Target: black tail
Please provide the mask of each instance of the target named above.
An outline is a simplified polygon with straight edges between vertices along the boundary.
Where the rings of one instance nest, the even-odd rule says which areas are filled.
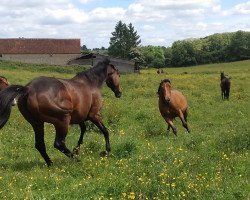
[[[0,92],[0,129],[5,125],[8,120],[10,116],[12,105],[12,103],[15,97],[21,94],[25,94],[27,92],[27,88],[23,86],[19,85],[12,85],[8,87]]]

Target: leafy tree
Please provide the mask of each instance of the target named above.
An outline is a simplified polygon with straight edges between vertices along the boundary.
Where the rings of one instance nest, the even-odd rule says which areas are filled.
[[[83,45],[79,48],[81,49],[81,53],[84,54],[89,54],[90,53],[90,49],[88,49],[86,45]]]
[[[239,60],[250,59],[250,32],[237,31],[233,36],[231,42],[231,43],[229,47],[229,52],[231,56],[231,58],[230,60],[234,61]]]
[[[164,49],[165,62],[165,66],[171,66],[172,56],[172,48],[170,47]]]
[[[195,55],[195,50],[192,44],[192,42],[187,41],[183,40],[185,41],[178,41],[173,43],[172,48],[172,62],[173,66],[185,66],[196,65],[197,63]]]
[[[115,29],[115,31],[111,33],[113,35],[112,36],[109,43],[110,45],[108,49],[109,55],[116,57],[124,58],[128,58],[131,56],[129,55],[132,48],[136,48],[141,42],[140,37],[135,30],[132,24],[131,23],[127,26],[126,24],[121,21],[120,21],[116,24]]]
[[[140,65],[145,65],[145,62],[142,55],[141,49],[136,47],[137,48],[132,48],[130,51],[129,55],[129,59],[134,61],[136,65],[142,66]]]
[[[142,56],[145,63],[148,67],[154,67],[158,68],[165,67],[165,64],[164,47],[157,46],[153,46],[149,45],[150,46],[141,47]]]

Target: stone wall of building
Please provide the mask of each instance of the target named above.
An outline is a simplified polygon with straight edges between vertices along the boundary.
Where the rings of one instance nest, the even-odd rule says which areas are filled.
[[[0,59],[5,60],[15,61],[27,63],[41,64],[60,65],[67,65],[69,61],[76,58],[80,56],[80,52],[79,54],[2,54],[0,55]]]
[[[72,59],[68,64],[88,65],[90,65],[95,66],[98,62],[102,61],[107,58],[111,60],[109,61],[114,65],[115,65],[118,70],[123,73],[134,73],[135,64],[134,61],[125,60],[123,59],[111,58],[107,56],[100,55],[98,54],[99,55],[94,55],[94,57],[92,58],[85,58],[82,56],[76,59]]]

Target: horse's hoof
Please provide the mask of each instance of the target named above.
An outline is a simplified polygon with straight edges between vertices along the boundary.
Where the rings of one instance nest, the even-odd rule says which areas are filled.
[[[52,161],[48,161],[47,164],[48,167],[50,167],[54,164],[53,163]]]
[[[80,158],[79,160],[75,155],[73,158],[73,160],[76,162],[81,162]]]
[[[101,153],[100,151],[100,156],[102,157],[106,157],[110,154],[106,151],[102,151]]]
[[[73,150],[73,154],[75,155],[79,155],[80,151],[80,148],[79,147],[75,147]]]

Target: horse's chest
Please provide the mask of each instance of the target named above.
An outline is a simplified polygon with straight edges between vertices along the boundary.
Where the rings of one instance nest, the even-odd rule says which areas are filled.
[[[164,103],[163,103],[159,105],[160,113],[161,111],[162,116],[167,116],[176,117],[178,115],[176,109],[172,108],[171,105],[167,105]]]

